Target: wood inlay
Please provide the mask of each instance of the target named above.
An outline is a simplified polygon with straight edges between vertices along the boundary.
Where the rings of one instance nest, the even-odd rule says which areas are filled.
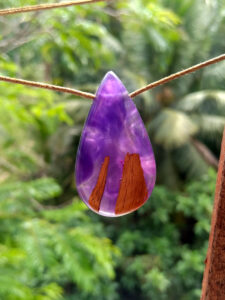
[[[118,196],[115,209],[115,214],[121,214],[129,212],[134,210],[141,206],[147,199],[148,195],[148,192],[145,181],[143,171],[140,160],[139,154],[131,154],[127,153],[124,163],[122,178],[121,182]]]
[[[89,204],[94,210],[99,211],[100,207],[101,200],[104,192],[106,181],[108,169],[109,161],[109,156],[105,157],[105,158],[100,171],[99,174],[96,186],[94,188],[89,199]]]

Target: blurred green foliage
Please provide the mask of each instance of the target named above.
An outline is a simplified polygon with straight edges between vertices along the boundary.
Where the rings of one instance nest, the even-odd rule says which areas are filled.
[[[135,213],[116,219],[109,219],[98,216],[88,210],[78,197],[73,176],[76,151],[84,122],[92,101],[72,96],[0,82],[0,300],[88,300],[134,300],[160,300],[169,299],[194,300],[200,298],[201,284],[208,239],[219,152],[223,128],[225,124],[225,63],[222,62],[137,97],[135,101],[145,123],[154,148],[157,164],[157,185],[149,201]],[[138,0],[118,1],[3,17],[0,18],[0,72],[5,75],[69,86],[88,91],[94,92],[105,73],[112,68],[119,76],[130,91],[169,74],[224,52],[225,0]],[[41,1],[14,0],[0,1],[0,8],[41,3]]]

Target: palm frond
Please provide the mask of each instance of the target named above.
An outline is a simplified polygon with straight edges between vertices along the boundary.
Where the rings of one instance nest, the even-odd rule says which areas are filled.
[[[182,99],[180,101],[176,103],[175,107],[180,110],[190,113],[193,112],[211,114],[216,114],[224,116],[225,114],[225,92],[221,90],[206,90],[202,91],[189,94]]]
[[[218,137],[220,137],[223,131],[225,124],[225,117],[223,117],[216,115],[198,115],[194,114],[190,116],[192,119],[197,125],[199,129],[199,133],[204,135],[205,136],[206,136],[213,140],[218,139]]]
[[[191,136],[193,136],[197,131],[197,127],[191,119],[183,113],[181,112],[170,109],[165,109],[152,121],[149,127],[150,130],[153,134],[154,142],[163,146],[170,149],[178,147],[187,143]]]

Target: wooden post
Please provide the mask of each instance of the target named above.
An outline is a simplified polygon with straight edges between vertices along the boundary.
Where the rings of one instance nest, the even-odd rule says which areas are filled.
[[[211,224],[211,230],[209,238],[209,243],[204,274],[202,286],[202,293],[201,300],[225,300],[225,128],[222,141],[220,158],[217,179],[215,195],[214,205]]]

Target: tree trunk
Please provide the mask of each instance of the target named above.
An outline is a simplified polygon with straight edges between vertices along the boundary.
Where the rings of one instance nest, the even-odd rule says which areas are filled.
[[[225,128],[224,130],[223,139],[221,147],[221,151],[219,165],[215,195],[213,214],[212,215],[211,230],[209,238],[209,243],[204,274],[202,286],[202,295],[201,300],[225,300]]]

